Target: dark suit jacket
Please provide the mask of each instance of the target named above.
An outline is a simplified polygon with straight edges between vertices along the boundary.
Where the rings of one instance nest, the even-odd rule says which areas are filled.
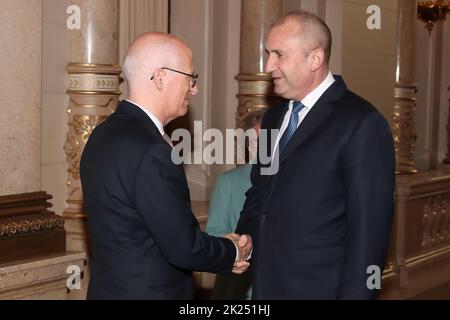
[[[279,170],[275,176],[260,175],[261,163],[255,164],[252,169],[252,186],[247,193],[247,197],[236,232],[252,234],[254,243],[253,263],[254,271],[254,299],[363,299],[376,298],[378,291],[367,289],[366,282],[369,276],[366,269],[372,265],[380,266],[382,270],[389,241],[394,210],[393,197],[395,174],[395,161],[392,135],[388,124],[383,117],[372,105],[347,89],[341,77],[335,76],[336,81],[320,98],[301,124],[280,156]],[[269,109],[263,120],[262,129],[280,128],[284,116],[288,108],[288,101],[281,105]]]
[[[171,147],[165,142],[157,128],[148,116],[136,106],[126,101],[122,101],[115,112],[104,122],[95,128],[86,145],[82,156],[80,169],[85,209],[87,213],[90,232],[92,256],[90,267],[89,299],[192,299],[192,270],[215,272],[231,272],[236,253],[235,245],[228,239],[211,237],[200,231],[198,223],[191,211],[190,196],[184,171],[182,166],[173,164],[171,160]]]

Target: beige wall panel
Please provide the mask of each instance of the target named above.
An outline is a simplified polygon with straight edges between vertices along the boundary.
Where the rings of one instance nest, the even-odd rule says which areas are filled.
[[[2,66],[0,93],[0,135],[1,139],[0,150],[0,195],[21,193],[37,191],[41,190],[40,179],[41,116],[41,69],[42,0],[1,0],[0,5],[0,59]]]
[[[57,214],[61,215],[66,207],[67,191],[67,169],[66,156],[63,149],[68,129],[66,109],[68,105],[68,98],[66,94],[67,84],[67,75],[65,69],[68,62],[69,50],[68,43],[69,31],[66,25],[67,16],[66,10],[69,5],[69,0],[43,0],[43,22],[42,47],[43,51],[42,64],[42,133],[41,178],[42,189],[46,191],[54,197],[50,201],[53,205],[52,210]]]
[[[191,98],[191,102],[188,113],[185,117],[177,119],[170,124],[170,128],[187,128],[192,134],[194,131],[194,121],[202,121],[204,130],[211,127],[211,116],[212,68],[213,32],[212,25],[214,1],[196,0],[187,1],[183,0],[172,0],[171,5],[171,33],[183,39],[190,47],[193,53],[195,70],[200,74],[198,84],[199,91],[197,95]],[[185,166],[186,173],[191,193],[192,200],[207,200],[211,189],[210,172],[210,167],[205,164],[193,164]],[[201,157],[202,153],[202,148],[207,144],[204,143],[195,145],[194,153]],[[192,144],[194,144],[194,138],[192,135]]]
[[[362,1],[344,1],[343,6],[342,53],[342,68],[341,72],[349,88],[375,105],[382,113],[390,123],[392,123],[393,107],[393,96],[395,84],[395,67],[396,45],[397,15],[396,8],[391,0],[368,2]],[[366,12],[367,8],[371,4],[378,4],[381,9],[381,30],[369,30],[366,23],[369,16]]]

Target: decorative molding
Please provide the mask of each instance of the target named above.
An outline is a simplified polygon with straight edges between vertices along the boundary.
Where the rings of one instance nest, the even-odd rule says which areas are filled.
[[[270,81],[243,81],[239,82],[239,92],[241,96],[248,95],[252,96],[255,95],[264,95],[271,94],[273,91],[273,83],[270,79]]]
[[[36,257],[65,252],[66,246],[64,224],[64,219],[47,209],[52,205],[47,201],[53,197],[44,191],[31,193],[5,196],[0,196],[0,264],[7,263],[32,257]]]
[[[415,156],[416,126],[415,123],[416,114],[415,99],[416,88],[417,89],[415,72],[416,50],[416,19],[417,11],[415,1],[405,0],[399,0],[397,14],[397,48],[396,53],[394,101],[393,130],[394,140],[396,155],[396,174],[410,174],[417,173],[414,160]]]
[[[4,218],[14,217],[21,216],[29,214],[35,214],[39,212],[47,212],[47,208],[51,207],[51,204],[47,200],[51,199],[52,196],[43,191],[38,192],[0,196],[0,220]]]
[[[450,243],[450,193],[442,194],[434,196],[428,198],[423,211],[423,226],[422,247],[425,248],[433,247],[445,243]]]
[[[18,236],[25,235],[47,231],[58,230],[63,230],[64,223],[64,219],[62,217],[52,214],[45,214],[47,215],[21,217],[13,219],[6,221],[0,221],[0,239],[6,239]]]
[[[268,108],[276,100],[280,99],[274,92],[274,88],[271,76],[268,74],[255,73],[257,74],[240,74],[234,78],[239,82],[239,92],[237,96],[239,100],[239,104],[237,110],[236,124],[238,128],[241,127],[242,119],[243,116],[248,113],[263,108]]]
[[[110,75],[80,74],[70,74],[69,77],[68,92],[71,93],[86,91],[91,92],[108,92],[115,93],[119,94],[119,76]]]
[[[417,89],[417,85],[408,85],[397,82],[394,92],[394,101],[395,99],[393,118],[393,133],[396,155],[397,169],[397,173],[418,173],[414,163],[416,134],[415,117],[415,109],[416,99],[415,97]]]
[[[67,138],[63,148],[66,154],[66,158],[69,166],[68,171],[72,178],[76,179],[80,179],[79,170],[80,160],[82,152],[87,141],[90,135],[96,126],[105,120],[106,120],[107,116],[83,115],[75,115],[72,120],[69,124],[69,130],[67,134]]]
[[[445,259],[450,261],[450,246],[446,246],[432,251],[428,251],[423,254],[417,255],[411,258],[405,260],[405,266],[407,269],[424,268],[427,264]]]

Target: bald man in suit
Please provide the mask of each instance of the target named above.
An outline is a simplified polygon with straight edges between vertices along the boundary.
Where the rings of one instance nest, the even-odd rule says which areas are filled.
[[[197,221],[191,211],[190,196],[183,167],[172,162],[171,157],[172,148],[164,130],[164,124],[187,113],[190,97],[197,93],[197,75],[194,71],[191,51],[183,41],[171,35],[160,33],[145,33],[136,39],[130,47],[124,60],[123,73],[128,86],[129,99],[121,102],[115,112],[92,132],[83,152],[80,169],[84,200],[90,232],[92,256],[90,262],[90,279],[87,299],[192,299],[192,270],[220,273],[234,272],[243,273],[249,265],[245,260],[252,246],[249,237],[230,234],[222,238],[212,237],[201,231]]]

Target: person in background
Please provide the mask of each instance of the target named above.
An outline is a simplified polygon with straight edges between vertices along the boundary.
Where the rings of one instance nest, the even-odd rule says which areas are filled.
[[[211,235],[219,237],[234,232],[242,209],[245,201],[245,193],[251,187],[250,174],[252,164],[248,163],[224,173],[219,176],[214,186],[208,212],[208,218],[205,231]],[[244,274],[217,274],[212,299],[220,300],[241,299],[251,299],[251,266]],[[248,113],[243,117],[242,121],[244,132],[250,129],[255,130],[256,135],[250,135],[250,137],[246,142],[250,163],[255,159],[257,150],[257,139],[265,109],[261,109]]]

